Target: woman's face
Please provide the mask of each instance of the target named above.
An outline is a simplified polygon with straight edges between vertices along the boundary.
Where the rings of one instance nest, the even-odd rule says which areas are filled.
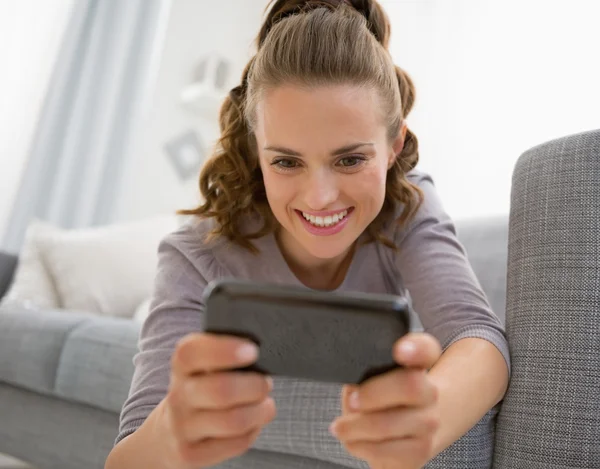
[[[279,87],[266,92],[258,106],[255,131],[267,198],[274,215],[283,228],[280,241],[287,253],[297,256],[306,256],[306,263],[319,259],[332,259],[345,254],[381,210],[385,195],[387,171],[402,148],[404,128],[395,142],[389,142],[379,97],[376,90],[348,85],[339,85],[309,89],[291,86]]]

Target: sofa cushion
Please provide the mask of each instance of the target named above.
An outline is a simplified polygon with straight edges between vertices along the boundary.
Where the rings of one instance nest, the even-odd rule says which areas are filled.
[[[57,367],[61,357],[63,347],[69,335],[76,327],[87,319],[86,315],[74,314],[68,314],[55,310],[40,310],[26,307],[18,303],[7,302],[0,305],[0,381],[20,386],[44,393],[53,393]]]
[[[56,232],[57,228],[48,223],[35,219],[28,224],[23,245],[19,254],[18,264],[14,273],[14,279],[3,301],[18,302],[37,307],[50,309],[60,307],[60,300],[54,282],[42,256],[40,241]]]
[[[120,318],[100,317],[89,314],[28,308],[12,303],[0,305],[0,381],[41,393],[54,395],[61,398],[88,404],[100,409],[119,412],[128,393],[133,371],[132,359],[136,351],[140,323]]]
[[[151,295],[156,267],[159,241],[170,232],[176,229],[179,222],[177,217],[168,215],[122,223],[69,230],[57,229],[38,239],[39,251],[55,285],[60,299],[60,308],[76,311],[84,311],[100,315],[131,318],[139,304]]]
[[[104,410],[119,412],[128,394],[131,380],[134,370],[133,357],[137,350],[137,342],[140,324],[133,321],[120,318],[101,317],[82,323],[72,331],[64,345],[56,376],[55,393],[64,398],[88,404]]]

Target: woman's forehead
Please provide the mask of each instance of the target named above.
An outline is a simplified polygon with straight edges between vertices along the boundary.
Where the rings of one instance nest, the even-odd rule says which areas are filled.
[[[296,86],[281,86],[264,93],[256,108],[256,124],[257,136],[268,139],[297,136],[300,140],[303,136],[321,136],[325,138],[331,134],[337,134],[338,138],[345,134],[353,140],[369,141],[385,132],[379,97],[376,91],[368,88],[349,85],[335,85],[312,88],[304,88]]]

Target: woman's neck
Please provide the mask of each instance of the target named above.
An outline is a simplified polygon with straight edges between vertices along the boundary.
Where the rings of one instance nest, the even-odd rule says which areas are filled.
[[[355,244],[350,247],[347,251],[334,258],[324,259],[315,257],[307,253],[302,247],[298,245],[284,229],[278,229],[275,234],[276,241],[283,256],[290,269],[302,284],[310,288],[321,290],[333,290],[339,287],[344,280],[354,254],[355,248]]]

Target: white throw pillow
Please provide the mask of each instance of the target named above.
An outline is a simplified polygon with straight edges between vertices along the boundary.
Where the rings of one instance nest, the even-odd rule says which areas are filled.
[[[41,308],[58,308],[61,303],[51,275],[41,255],[39,243],[40,239],[59,231],[53,225],[34,219],[28,226],[25,235],[13,281],[9,290],[3,299],[3,303],[14,302]]]
[[[149,314],[150,310],[151,302],[151,298],[148,298],[141,303],[136,310],[133,316],[133,320],[141,323],[145,322],[145,321]]]
[[[157,264],[157,250],[160,240],[178,227],[177,216],[163,216],[140,221],[74,230],[58,230],[48,236],[39,239],[40,252],[53,279],[63,308],[103,315],[125,317],[131,318],[142,301],[151,296]]]

